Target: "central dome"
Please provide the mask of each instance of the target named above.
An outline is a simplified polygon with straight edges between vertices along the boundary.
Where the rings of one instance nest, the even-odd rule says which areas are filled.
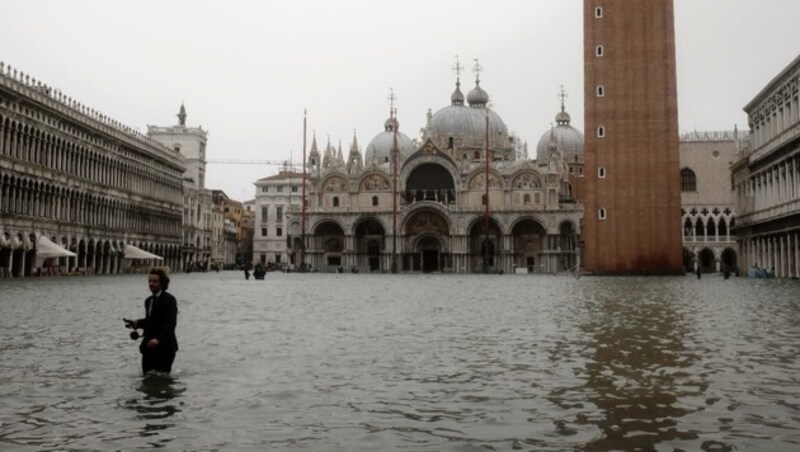
[[[499,115],[486,107],[490,96],[479,85],[478,80],[474,89],[470,91],[467,97],[470,106],[465,106],[459,87],[460,83],[457,82],[456,92],[451,96],[451,105],[441,108],[429,117],[428,124],[424,131],[424,140],[430,139],[438,149],[445,150],[457,159],[465,158],[460,152],[467,153],[467,158],[472,158],[472,152],[483,150],[486,145],[486,121],[488,115],[489,135],[489,147],[497,152],[507,151],[511,149],[507,127]]]

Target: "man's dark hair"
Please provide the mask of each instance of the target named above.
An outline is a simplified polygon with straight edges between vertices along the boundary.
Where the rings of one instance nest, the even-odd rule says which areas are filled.
[[[163,269],[157,268],[153,268],[149,274],[154,275],[158,275],[161,287],[163,290],[167,290],[170,282],[170,278]]]

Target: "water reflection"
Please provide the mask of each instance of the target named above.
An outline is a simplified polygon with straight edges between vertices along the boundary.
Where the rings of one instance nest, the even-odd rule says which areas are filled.
[[[175,423],[169,419],[181,411],[178,399],[185,390],[178,380],[172,376],[148,375],[141,379],[135,389],[142,394],[129,400],[124,405],[138,414],[134,418],[145,423],[138,434],[142,437],[153,436],[171,428],[175,427]],[[168,438],[161,442],[169,442]]]
[[[627,280],[618,282],[614,293],[600,286],[586,287],[595,294],[586,298],[583,323],[578,327],[586,334],[580,353],[586,361],[576,373],[585,383],[576,387],[558,388],[550,394],[550,400],[562,405],[564,400],[581,400],[591,403],[594,409],[577,411],[573,422],[580,428],[593,425],[600,433],[583,445],[583,450],[654,450],[657,444],[667,441],[695,440],[698,433],[679,428],[678,419],[704,408],[696,402],[710,385],[704,376],[690,370],[700,359],[691,346],[693,332],[691,323],[685,318],[685,306],[678,306],[680,298],[668,290],[668,286],[658,283],[653,285]],[[559,430],[568,432],[571,428],[563,423],[556,423]],[[619,286],[630,282],[628,289]]]

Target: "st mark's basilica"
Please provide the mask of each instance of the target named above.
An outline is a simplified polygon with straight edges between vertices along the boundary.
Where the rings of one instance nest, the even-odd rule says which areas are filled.
[[[543,134],[537,146],[537,159],[528,159],[526,145],[510,133],[501,116],[487,106],[490,96],[480,83],[478,69],[474,87],[464,96],[458,76],[448,104],[434,113],[428,111],[426,124],[418,141],[404,134],[396,117],[390,116],[362,154],[355,136],[347,156],[328,143],[321,152],[314,137],[307,160],[308,198],[304,221],[298,205],[292,209],[289,227],[293,263],[299,265],[302,254],[306,264],[322,271],[387,271],[422,272],[438,271],[459,273],[490,272],[553,272],[571,270],[580,264],[579,232],[583,209],[576,199],[583,179],[583,134],[570,125],[570,117],[564,107],[564,96],[555,124]],[[306,250],[302,250],[301,236],[305,236]],[[395,208],[393,193],[398,193]]]

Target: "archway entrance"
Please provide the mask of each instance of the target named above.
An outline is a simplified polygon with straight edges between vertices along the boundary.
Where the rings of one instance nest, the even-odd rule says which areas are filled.
[[[699,254],[699,263],[701,272],[706,273],[712,273],[716,271],[715,266],[715,259],[713,251],[705,247]]]
[[[737,257],[736,252],[729,248],[727,248],[722,252],[721,258],[723,265],[723,270],[727,269],[729,271],[733,272],[737,271],[738,266],[737,261]]]
[[[332,271],[340,270],[344,263],[342,255],[345,241],[344,232],[338,224],[331,221],[327,221],[320,224],[314,231],[314,249],[322,253],[322,260],[317,262],[317,266]]]
[[[544,259],[542,259],[543,243],[546,236],[546,230],[541,224],[534,220],[530,219],[526,219],[516,223],[512,229],[512,252],[514,261],[514,265],[518,268],[525,268],[528,273],[534,273],[546,271]]]
[[[440,251],[440,245],[437,239],[431,236],[427,236],[420,239],[417,246],[417,249],[420,261],[420,267],[423,272],[427,273],[440,271],[439,259]]]
[[[476,220],[470,229],[469,247],[471,272],[478,272],[495,271],[499,265],[498,256],[500,251],[502,240],[500,229],[494,219],[490,218],[487,222],[483,218]]]
[[[24,239],[22,235],[18,234],[16,238],[16,242],[12,252],[12,265],[11,272],[12,276],[16,277],[20,277],[24,276],[24,258],[25,254],[24,245]]]
[[[373,218],[365,218],[359,222],[354,231],[355,239],[357,265],[361,270],[380,271],[381,267],[380,257],[383,248],[385,232],[383,227],[377,219]]]
[[[403,254],[403,271],[418,271],[429,272],[444,271],[452,266],[451,257],[446,248],[447,241],[449,237],[449,226],[446,219],[437,211],[431,210],[419,210],[411,215],[405,224],[406,244],[405,249],[411,251]]]
[[[303,258],[303,245],[301,237],[293,237],[291,245],[292,256],[290,260],[292,264],[299,268],[304,263],[301,261]]]

